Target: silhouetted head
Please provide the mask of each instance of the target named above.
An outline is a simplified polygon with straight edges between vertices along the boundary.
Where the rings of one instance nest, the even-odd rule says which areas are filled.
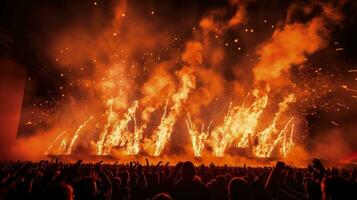
[[[158,185],[159,183],[159,174],[157,173],[153,173],[149,172],[147,175],[147,180],[149,185]]]
[[[320,185],[316,183],[311,180],[307,180],[304,184],[305,193],[308,199],[315,200],[320,200],[322,196],[321,189],[320,190]]]
[[[70,185],[62,183],[58,184],[54,184],[49,186],[44,192],[43,199],[62,200],[73,200],[74,198],[73,189]]]
[[[79,199],[85,199],[94,197],[97,193],[97,184],[95,178],[89,177],[84,177],[79,181],[78,186],[76,192],[76,197],[77,195]]]
[[[152,200],[173,200],[173,198],[169,195],[165,193],[159,193],[161,194],[157,194],[155,197],[154,196]]]
[[[321,182],[321,189],[323,197],[322,199],[326,200],[330,200],[349,199],[354,199],[354,193],[355,195],[354,189],[350,183],[346,180],[341,178],[331,177],[325,177]]]
[[[229,182],[228,187],[229,199],[232,200],[249,200],[250,198],[249,191],[249,187],[247,183],[244,179],[236,177]]]
[[[220,186],[225,187],[226,183],[225,182],[225,176],[223,175],[217,175],[216,178],[215,178]]]
[[[121,179],[118,177],[114,177],[112,181],[112,185],[113,189],[119,189],[121,186]]]
[[[194,166],[192,162],[186,161],[183,165],[182,171],[182,175],[184,180],[193,180],[194,174],[195,176],[195,171]]]
[[[126,171],[122,171],[120,174],[120,177],[122,185],[124,185],[124,186],[128,184],[129,178],[129,172],[125,170]]]

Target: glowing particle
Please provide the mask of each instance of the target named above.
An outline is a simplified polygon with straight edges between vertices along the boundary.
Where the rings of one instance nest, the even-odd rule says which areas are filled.
[[[99,4],[95,1],[94,4],[96,6]]]
[[[120,16],[125,17],[125,13],[121,13],[123,14]]]
[[[339,124],[333,121],[329,121],[336,126],[340,125]]]
[[[114,37],[118,35],[117,34],[115,31],[113,34]]]
[[[254,33],[254,29],[250,29],[251,34],[253,31]]]
[[[238,41],[237,37],[235,40],[234,38],[234,42],[237,43]]]
[[[156,13],[153,11],[151,11],[151,14],[154,15]]]

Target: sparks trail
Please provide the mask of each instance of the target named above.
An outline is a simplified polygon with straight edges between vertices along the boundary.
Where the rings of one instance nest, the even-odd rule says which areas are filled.
[[[252,146],[252,139],[257,138],[259,143],[253,147],[253,154],[258,157],[271,157],[274,149],[279,149],[282,156],[286,157],[292,149],[294,145],[294,117],[291,117],[280,130],[278,125],[283,118],[283,114],[288,108],[288,104],[294,102],[295,98],[293,94],[288,95],[279,105],[279,109],[270,125],[262,131],[258,132],[257,128],[262,114],[268,103],[268,97],[266,94],[259,97],[256,91],[252,91],[256,100],[248,106],[245,101],[239,106],[232,107],[232,102],[222,123],[210,131],[212,120],[205,130],[204,123],[199,131],[192,122],[189,113],[187,113],[186,125],[191,139],[193,152],[196,157],[201,157],[206,144],[211,147],[213,156],[221,157],[224,156],[227,149],[234,146],[241,147],[248,147]],[[142,149],[154,156],[160,156],[173,131],[173,126],[177,120],[182,108],[182,100],[186,99],[189,92],[193,86],[192,79],[185,76],[182,88],[172,97],[172,101],[177,102],[168,109],[170,101],[166,101],[160,123],[156,130],[151,138],[143,139],[143,133],[147,126],[147,121],[139,126],[136,120],[135,115],[139,102],[135,101],[128,109],[122,118],[118,118],[118,114],[113,109],[112,100],[108,103],[107,122],[100,134],[98,141],[96,143],[97,155],[107,155],[111,154],[113,149],[121,148],[124,155],[137,155]],[[79,134],[82,130],[93,118],[93,115],[78,128],[67,147],[67,138],[64,138],[58,148],[61,154],[71,154],[74,145],[78,139],[81,142]],[[48,151],[53,149],[65,132],[62,132],[49,147]],[[129,121],[133,121],[134,125],[133,132],[129,131],[128,127]],[[103,133],[106,137],[103,141]],[[102,151],[98,153],[100,147]]]
[[[66,150],[65,154],[71,154],[73,149],[73,146],[77,140],[79,136],[80,131],[87,125],[89,121],[90,121],[94,118],[92,115],[91,117],[81,125],[78,128],[74,134],[74,136],[72,138],[70,143],[69,144],[69,145]]]
[[[100,134],[99,141],[97,143],[97,154],[99,155],[103,154],[104,149],[103,146],[104,143],[108,133],[108,130],[115,119],[116,117],[115,113],[113,111],[113,99],[109,99],[107,104],[109,105],[108,115],[107,119],[107,123],[105,124],[103,132]]]
[[[181,71],[184,73],[181,77],[181,83],[182,85],[180,89],[177,93],[173,95],[172,99],[173,105],[170,109],[169,113],[167,115],[166,112],[166,107],[165,110],[164,115],[162,116],[160,124],[158,128],[154,133],[153,139],[154,145],[153,149],[150,149],[151,155],[155,156],[159,156],[161,153],[165,145],[170,137],[173,130],[173,127],[182,109],[183,100],[184,102],[188,97],[189,92],[195,87],[194,77],[191,75],[187,73],[185,75],[185,71]]]
[[[350,91],[356,93],[357,93],[357,90],[356,89],[352,89],[350,88],[346,85],[342,85],[342,89],[343,87],[346,91]]]
[[[190,133],[192,143],[192,147],[194,152],[195,157],[200,157],[202,156],[202,152],[205,146],[207,140],[209,136],[210,128],[212,122],[211,120],[208,126],[206,131],[205,127],[203,123],[200,132],[193,123],[192,125],[192,123],[191,118],[189,114],[190,113],[187,113],[187,117],[186,124],[188,129],[189,135]]]
[[[67,131],[62,131],[55,139],[50,145],[47,150],[46,149],[45,155],[48,155],[51,150],[52,152],[52,150],[54,146],[66,132]]]
[[[269,127],[259,133],[258,134],[258,145],[254,147],[253,151],[256,156],[261,157],[270,157],[274,148],[281,144],[282,139],[285,134],[285,132],[290,124],[293,124],[293,117],[289,119],[289,120],[281,131],[277,128],[278,121],[281,120],[283,113],[288,109],[288,105],[291,103],[296,101],[295,96],[291,94],[285,98],[284,101],[279,104],[279,109]]]
[[[232,107],[232,103],[231,103],[227,114],[224,119],[223,124],[214,129],[212,133],[212,139],[211,141],[215,157],[216,156],[223,156],[226,148],[230,146],[234,139],[239,142],[235,146],[242,147],[247,147],[249,138],[255,133],[257,127],[258,121],[263,111],[267,104],[268,100],[267,95],[257,99],[257,100],[249,106],[245,106],[244,101],[241,106]]]
[[[135,126],[134,135],[137,135],[136,130],[137,132],[136,128],[135,113],[138,106],[138,102],[136,100],[132,105],[132,106],[128,108],[127,112],[124,115],[123,119],[120,119],[112,120],[111,124],[113,124],[112,130],[109,134],[105,134],[105,137],[101,143],[97,143],[97,148],[98,150],[103,149],[103,151],[99,152],[98,151],[98,155],[106,155],[110,154],[113,147],[118,146],[123,147],[124,145],[125,147],[128,140],[129,134],[125,134],[127,133],[128,124],[132,119],[135,123]],[[112,112],[109,112],[108,121],[110,121],[110,113]],[[106,129],[104,133],[108,132],[106,131]]]

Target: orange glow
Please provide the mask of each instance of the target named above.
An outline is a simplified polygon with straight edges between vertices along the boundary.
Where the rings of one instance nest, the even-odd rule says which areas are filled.
[[[287,20],[279,25],[268,25],[276,28],[270,38],[240,57],[253,57],[248,61],[237,62],[236,54],[243,52],[247,48],[238,33],[228,40],[224,40],[224,35],[240,29],[241,33],[253,35],[259,32],[258,28],[248,24],[248,15],[244,1],[231,0],[229,5],[234,12],[224,9],[208,10],[195,27],[191,37],[185,39],[180,47],[173,50],[169,50],[181,38],[149,26],[145,18],[131,17],[131,13],[126,10],[126,3],[121,3],[116,7],[112,23],[95,37],[91,36],[85,28],[78,28],[64,33],[54,46],[53,58],[57,58],[61,69],[70,69],[74,73],[67,79],[76,84],[90,99],[82,105],[73,103],[74,112],[79,112],[79,119],[88,119],[78,127],[65,118],[59,135],[49,144],[45,154],[72,154],[79,143],[89,149],[87,154],[104,155],[135,155],[166,156],[170,154],[168,146],[176,134],[184,134],[180,146],[196,157],[224,157],[231,148],[250,149],[252,157],[287,157],[298,144],[296,139],[302,136],[299,130],[300,113],[295,112],[297,102],[302,102],[300,89],[296,89],[289,77],[292,66],[304,64],[309,56],[328,45],[330,32],[325,25],[331,21],[338,23],[341,19],[338,12],[334,13],[331,6],[323,5],[322,13],[306,22],[292,23]],[[58,55],[59,50],[68,49],[73,53]],[[149,11],[151,17],[158,15],[160,11]],[[124,31],[122,25],[128,17],[132,20],[126,22]],[[90,129],[87,135],[82,134],[84,129]],[[73,129],[73,137],[68,137]],[[226,53],[233,48],[234,52]],[[342,86],[346,91],[348,86]]]

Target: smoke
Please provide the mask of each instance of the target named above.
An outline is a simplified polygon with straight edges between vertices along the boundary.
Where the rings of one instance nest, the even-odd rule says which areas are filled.
[[[339,23],[343,18],[341,11],[341,3],[335,6],[328,3],[318,3],[305,5],[294,4],[288,9],[287,19],[281,28],[276,29],[270,39],[266,42],[257,50],[257,54],[260,56],[260,60],[253,69],[254,77],[257,82],[262,81],[266,82],[270,84],[281,85],[287,84],[289,81],[289,71],[292,66],[301,64],[307,61],[307,57],[313,54],[319,50],[326,47],[329,43],[330,35],[333,27],[339,24]],[[295,22],[291,23],[291,15],[298,10],[303,10],[305,15],[310,14],[315,6],[319,6],[321,10],[319,14],[306,22]]]
[[[336,129],[329,130],[322,133],[321,133],[319,137],[313,139],[317,142],[315,142],[312,148],[309,152],[312,157],[319,157],[323,158],[327,160],[335,161],[339,161],[343,160],[346,156],[346,155],[350,155],[352,152],[346,139],[347,138],[344,138],[342,133],[340,129],[336,128]]]

